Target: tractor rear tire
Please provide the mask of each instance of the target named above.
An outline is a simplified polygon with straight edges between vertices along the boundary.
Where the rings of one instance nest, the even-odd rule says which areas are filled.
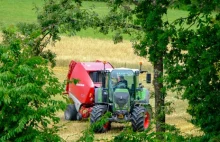
[[[141,106],[136,106],[133,110],[132,112],[131,121],[133,129],[133,131],[142,131],[146,130],[149,126],[150,124],[151,114],[150,109],[146,109],[145,107]]]
[[[111,126],[110,122],[105,123],[103,126],[95,125],[93,125],[94,123],[100,120],[103,115],[107,112],[107,106],[105,105],[97,105],[95,106],[94,106],[90,115],[90,121],[92,126],[93,124],[92,128],[93,126],[93,131],[96,133],[103,133],[110,129],[111,127]]]
[[[68,105],[67,106],[67,107],[64,113],[65,120],[76,120],[77,118],[77,111],[74,104],[70,104]]]

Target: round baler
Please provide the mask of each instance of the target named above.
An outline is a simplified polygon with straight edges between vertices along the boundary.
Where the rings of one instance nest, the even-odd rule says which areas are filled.
[[[89,117],[93,107],[95,98],[94,99],[95,89],[101,87],[102,83],[102,76],[101,74],[103,70],[108,69],[113,69],[113,67],[110,63],[106,62],[104,66],[104,63],[98,60],[94,62],[77,62],[72,60],[69,65],[69,71],[67,77],[68,80],[76,79],[80,81],[77,84],[71,83],[68,81],[66,85],[66,95],[67,93],[71,103],[68,105],[64,113],[64,116],[66,120],[80,120],[83,118],[87,118]]]

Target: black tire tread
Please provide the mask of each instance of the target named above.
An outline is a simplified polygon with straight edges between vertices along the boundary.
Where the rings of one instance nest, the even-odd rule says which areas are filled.
[[[104,105],[98,105],[94,106],[90,115],[90,123],[92,124],[96,122],[104,115],[107,110],[107,107]],[[93,130],[95,131],[93,132],[98,133],[102,133],[107,131],[108,130],[103,127],[100,127]]]
[[[77,118],[77,111],[74,104],[71,104],[67,105],[67,107],[64,113],[64,116],[65,120],[76,120]],[[69,117],[66,116],[69,115]]]
[[[137,106],[139,107],[135,107],[132,112],[131,120],[132,126],[134,131],[144,131],[145,129],[144,127],[145,115],[147,111],[143,106]]]

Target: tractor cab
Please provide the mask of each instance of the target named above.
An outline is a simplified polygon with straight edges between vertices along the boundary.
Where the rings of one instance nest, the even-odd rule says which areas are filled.
[[[136,86],[137,81],[135,77],[135,72],[133,70],[124,68],[122,69],[116,69],[112,70],[109,77],[110,77],[109,81],[108,84],[109,82],[109,87],[114,90],[117,88],[125,88],[130,90]]]
[[[121,101],[125,96],[129,96],[129,101],[131,101],[131,103],[134,103],[134,101],[137,101],[144,97],[141,95],[143,92],[144,90],[143,86],[140,86],[139,81],[139,75],[140,71],[138,69],[120,68],[115,68],[117,69],[107,70],[106,70],[103,76],[104,80],[103,78],[102,93],[102,102],[105,103],[116,103],[114,100],[115,94],[117,94],[119,92],[126,92],[122,97]],[[148,93],[146,92],[144,92],[144,93]]]
[[[128,92],[128,95],[132,98],[134,98],[135,94],[135,90],[138,86],[139,82],[138,77],[137,77],[139,74],[138,70],[134,70],[125,68],[117,68],[119,69],[114,69],[106,75],[106,89],[108,90],[109,98],[109,102],[113,102],[114,98],[114,94],[121,91]]]

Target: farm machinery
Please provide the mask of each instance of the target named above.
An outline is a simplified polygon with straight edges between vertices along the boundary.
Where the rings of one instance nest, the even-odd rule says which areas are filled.
[[[69,65],[69,69],[67,77],[68,80],[74,79],[78,79],[80,81],[76,84],[67,82],[66,89],[66,93],[64,94],[68,94],[69,99],[70,103],[67,107],[64,113],[64,116],[66,120],[80,120],[84,118],[88,118],[90,115],[91,110],[94,105],[94,101],[95,89],[101,87],[102,83],[102,72],[104,69],[103,62],[101,62],[97,60],[98,61],[92,62],[81,62],[71,61]],[[109,69],[113,69],[113,67],[110,63],[106,63],[105,67]]]
[[[83,118],[87,118],[90,116],[91,125],[96,122],[100,120],[107,113],[111,114],[106,118],[106,123],[93,129],[96,132],[104,132],[110,129],[112,122],[131,122],[134,131],[143,131],[149,127],[151,115],[151,107],[149,103],[150,92],[139,83],[139,74],[147,71],[141,71],[141,65],[140,69],[118,68],[113,68],[111,64],[99,62],[94,62],[93,65],[94,67],[89,66],[95,69],[90,71],[86,66],[81,65],[85,70],[81,68],[77,69],[70,69],[68,76],[68,80],[75,77],[81,81],[75,85],[73,84],[67,84],[66,90],[73,104],[67,106],[65,113],[65,119],[72,120],[79,120]],[[150,74],[147,74],[146,79],[149,84],[151,79]],[[70,63],[70,67],[74,66],[75,62]],[[79,78],[80,73],[83,77]],[[100,65],[95,66],[96,63]]]

